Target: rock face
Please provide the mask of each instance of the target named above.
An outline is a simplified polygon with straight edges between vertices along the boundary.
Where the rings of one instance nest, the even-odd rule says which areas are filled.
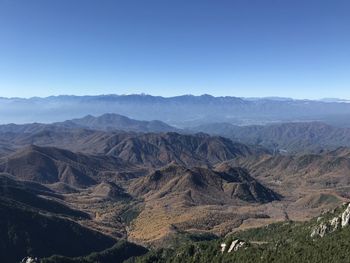
[[[343,213],[341,217],[341,223],[342,227],[343,227],[349,224],[350,216],[350,203],[347,208]]]
[[[327,223],[322,223],[313,229],[313,231],[312,231],[310,236],[313,237],[319,236],[322,237],[326,234],[332,232],[333,232],[331,227],[329,223],[330,222],[325,222]]]
[[[222,243],[221,246],[221,252],[224,253],[226,249],[226,246],[228,246],[224,243]]]
[[[231,253],[232,251],[236,251],[245,246],[247,244],[243,241],[241,241],[237,239],[238,240],[234,240],[231,244],[230,249],[229,247],[228,253]]]
[[[233,240],[227,252],[228,253],[234,252],[237,251],[242,248],[247,246],[247,243],[241,240],[237,239],[235,240]],[[226,250],[227,245],[226,243],[222,243],[221,246],[221,251],[223,254]]]
[[[321,222],[320,224],[313,228],[313,229],[310,236],[313,237],[318,237],[316,236],[324,237],[326,234],[331,233],[342,227],[342,228],[348,226],[350,221],[350,205],[349,203],[347,207],[345,210],[342,214],[331,219],[325,222]],[[323,218],[319,219],[318,217],[317,222],[320,222]]]
[[[25,258],[20,262],[23,263],[39,263],[40,261],[39,262],[38,258],[27,257]]]
[[[329,221],[330,224],[333,229],[333,230],[337,230],[342,222],[341,218],[340,217],[336,217]]]

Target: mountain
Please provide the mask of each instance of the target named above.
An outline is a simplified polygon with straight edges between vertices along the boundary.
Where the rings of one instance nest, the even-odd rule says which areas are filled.
[[[136,178],[131,181],[128,187],[128,192],[138,198],[142,198],[145,206],[130,228],[129,238],[136,242],[158,246],[163,246],[169,242],[170,237],[186,232],[193,233],[212,234],[223,236],[237,230],[261,226],[274,222],[294,220],[298,221],[312,218],[326,210],[331,209],[349,200],[350,181],[348,175],[350,171],[350,150],[346,148],[341,148],[334,151],[317,154],[283,155],[262,154],[237,157],[227,161],[219,162],[213,167],[184,167],[175,163],[152,172],[144,177]]]
[[[159,246],[170,237],[184,231],[189,231],[222,236],[238,228],[257,226],[287,218],[302,220],[318,214],[324,209],[337,205],[348,198],[349,181],[346,176],[350,166],[348,162],[350,151],[345,147],[330,152],[326,151],[316,154],[306,154],[288,155],[274,154],[260,146],[253,146],[234,142],[227,138],[202,134],[181,134],[173,132],[159,133],[145,133],[114,131],[106,131],[65,127],[64,130],[46,128],[37,132],[3,133],[3,140],[8,142],[14,148],[0,159],[0,172],[8,173],[18,180],[29,180],[43,185],[55,195],[59,195],[63,205],[91,216],[80,222],[85,226],[116,238],[127,238],[140,244]],[[35,203],[35,198],[27,198]]]
[[[213,233],[220,233],[222,227],[229,222],[234,226],[241,224],[242,220],[268,217],[264,213],[254,210],[236,213],[231,210],[230,205],[240,206],[244,203],[251,205],[262,204],[278,200],[279,196],[255,180],[246,172],[237,168],[232,174],[228,171],[214,171],[213,166],[235,158],[264,155],[269,153],[262,148],[235,143],[228,139],[203,134],[153,133],[143,133],[78,129],[66,130],[62,132],[54,129],[53,131],[46,130],[32,133],[18,133],[14,137],[16,152],[0,157],[0,171],[10,174],[16,179],[30,181],[42,184],[60,198],[62,203],[68,207],[90,215],[78,223],[114,238],[129,238],[129,240],[148,245],[158,244],[171,233],[173,224],[179,229],[196,229],[201,232],[206,220],[216,211],[220,211],[211,224],[219,229],[213,229]],[[158,191],[168,191],[169,195],[166,202],[161,198],[147,199],[145,194],[138,191],[135,184],[149,177],[156,168],[162,171],[162,167],[173,164],[178,166],[180,180],[176,189],[163,188]],[[149,219],[149,213],[156,217],[172,206],[173,219]],[[158,224],[158,232],[147,226],[146,232],[140,230],[151,223]],[[193,194],[193,203],[184,192],[186,188]],[[186,174],[182,169],[191,169],[190,175]],[[160,208],[153,211],[148,210],[153,206]],[[66,149],[57,148],[58,144]],[[40,145],[29,145],[33,142]],[[192,212],[200,213],[199,217]],[[173,205],[171,196],[175,198]],[[202,192],[208,192],[208,196]],[[73,215],[68,218],[74,219]],[[173,183],[178,179],[174,178]]]
[[[211,136],[204,134],[181,134],[172,132],[162,133],[110,132],[74,129],[69,131],[61,132],[55,130],[51,131],[50,129],[36,133],[22,134],[7,137],[7,142],[16,150],[32,144],[44,147],[64,148],[70,151],[83,153],[90,155],[98,155],[101,160],[101,154],[110,158],[120,159],[119,163],[123,162],[134,165],[159,166],[165,165],[175,161],[180,164],[193,165],[209,165],[234,158],[238,156],[244,156],[264,153],[267,151],[261,147],[249,146],[240,143],[236,143],[226,138],[215,136]]]
[[[324,152],[319,154],[283,155],[267,155],[259,157],[237,159],[228,161],[229,165],[234,166],[238,166],[247,169],[252,176],[268,187],[283,195],[290,202],[286,207],[285,211],[290,218],[300,219],[305,217],[305,210],[309,209],[320,212],[349,199],[350,180],[348,175],[350,172],[350,152],[349,148],[340,148],[334,151]]]
[[[67,121],[60,123],[60,125],[78,127],[96,130],[105,130],[103,131],[114,130],[130,131],[139,132],[164,132],[177,131],[177,129],[168,125],[163,122],[155,120],[149,121],[140,121],[134,120],[124,116],[117,114],[113,114],[104,114],[100,116],[96,117],[89,115],[79,119],[75,119]]]
[[[122,131],[145,132],[164,132],[177,131],[179,130],[163,122],[157,120],[145,121],[141,121],[128,118],[128,117],[113,113],[107,113],[97,117],[90,115],[80,118],[68,120],[62,122],[46,123],[48,124],[42,123],[14,124],[15,123],[0,125],[0,133],[12,133],[16,134],[23,133],[36,133],[50,129],[50,130],[55,131],[62,132],[73,129],[85,129],[107,131],[118,130]]]
[[[111,136],[115,134],[128,133],[160,133],[175,132],[184,134],[188,134],[201,132],[225,137],[237,142],[250,145],[255,144],[266,148],[272,151],[290,154],[303,153],[317,153],[323,150],[332,150],[342,146],[346,146],[350,147],[350,129],[333,126],[320,122],[298,122],[263,125],[238,126],[230,123],[211,123],[181,130],[168,125],[160,121],[141,121],[135,120],[116,114],[105,114],[98,117],[89,116],[79,119],[68,120],[63,122],[48,124],[37,123],[18,125],[14,124],[0,125],[0,156],[5,155],[15,150],[17,145],[21,147],[24,145],[35,144],[46,146],[52,146],[74,150],[85,151],[83,145],[90,145],[94,141],[96,145],[100,144],[99,137],[103,137],[105,141],[107,136]],[[81,146],[73,148],[72,146],[77,146],[80,144]],[[96,146],[91,147],[95,150]]]
[[[20,150],[15,153],[0,160],[0,171],[14,175],[17,179],[28,180],[45,184],[51,184],[59,182],[65,183],[74,187],[87,187],[96,184],[103,177],[105,173],[113,174],[117,177],[117,170],[122,171],[125,167],[119,159],[113,157],[101,156],[95,156],[80,154],[52,147],[42,147],[31,145]]]
[[[52,189],[35,182],[19,180],[8,174],[0,174],[0,210],[1,214],[0,223],[0,257],[4,262],[15,263],[28,256],[43,258],[47,257],[48,262],[69,262],[70,258],[79,258],[93,262],[111,262],[119,259],[123,261],[133,256],[141,255],[147,252],[147,249],[123,240],[117,240],[99,229],[97,229],[91,224],[95,219],[93,214],[80,211],[77,202],[74,209],[66,196],[72,197],[75,193],[61,194]],[[93,207],[96,203],[93,198],[102,198],[105,202],[102,207],[106,207],[108,200],[113,200],[113,206],[120,206],[120,199],[131,201],[130,197],[115,183],[105,182],[98,185],[92,189],[93,193],[89,198],[89,203]],[[76,192],[81,203],[84,198],[84,191]]]
[[[112,182],[103,182],[94,187],[93,194],[93,196],[102,198],[107,200],[108,199],[113,199],[111,200],[120,199],[131,199],[130,195],[124,191],[124,189]]]
[[[40,184],[28,181],[19,181],[7,174],[0,174],[0,193],[4,202],[6,200],[12,203],[20,204],[20,205],[32,210],[38,210],[43,211],[46,213],[55,214],[61,216],[73,218],[78,219],[90,219],[89,215],[85,213],[71,208],[61,201],[63,197],[50,189]]]
[[[227,166],[221,167],[219,171],[215,171],[204,168],[194,168],[190,169],[176,165],[171,165],[154,172],[133,182],[128,190],[135,195],[140,196],[146,199],[174,199],[172,202],[177,199],[182,199],[192,205],[207,205],[214,204],[219,205],[233,203],[237,203],[237,201],[258,202],[270,202],[275,200],[279,200],[279,195],[263,186],[249,175],[246,171],[240,168],[232,168]]]
[[[106,155],[118,157],[124,161],[136,164],[144,164],[157,167],[166,165],[174,161],[180,164],[189,166],[200,165],[211,165],[226,160],[232,159],[238,156],[246,156],[255,154],[266,153],[264,149],[257,147],[250,147],[244,144],[236,143],[222,137],[214,137],[204,134],[187,135],[175,133],[165,133],[131,134],[121,133],[112,136],[99,145],[104,145],[103,151]]]
[[[135,252],[135,257],[146,252],[144,248],[120,241],[114,246],[117,240],[127,240],[143,246],[165,249],[171,259],[172,252],[167,251],[168,246],[177,251],[183,240],[219,240],[238,231],[265,226],[275,222],[305,221],[350,200],[350,180],[347,176],[350,172],[350,148],[346,147],[349,129],[330,126],[319,122],[305,123],[288,123],[260,126],[241,127],[230,124],[213,124],[199,127],[212,135],[189,130],[167,131],[172,128],[156,121],[155,126],[161,131],[164,126],[166,132],[150,132],[151,122],[132,120],[116,114],[106,114],[99,117],[89,117],[51,124],[0,125],[0,210],[7,215],[2,217],[0,236],[4,242],[0,244],[0,252],[9,249],[10,257],[35,256],[44,257],[43,262],[113,262],[121,258],[126,259]],[[81,243],[72,245],[73,252],[62,243],[62,234]],[[216,98],[207,97],[196,100],[197,105],[204,100],[209,104],[215,102]],[[47,247],[39,242],[47,239]],[[340,143],[346,146],[336,148]],[[12,253],[18,249],[20,254]],[[278,100],[284,102],[293,100]],[[151,253],[150,260],[154,259]]]
[[[112,238],[82,226],[74,221],[78,220],[89,219],[89,215],[83,212],[70,208],[60,201],[62,197],[51,190],[39,184],[25,181],[18,181],[8,175],[1,174],[0,177],[0,234],[1,238],[0,247],[0,258],[5,262],[18,262],[26,256],[33,255],[41,257],[56,254],[71,256],[85,255],[94,251],[98,251],[111,247],[116,241]],[[73,240],[76,242],[67,242],[67,240]]]
[[[258,144],[269,149],[291,154],[307,152],[317,152],[328,149],[334,149],[342,146],[346,146],[350,147],[350,128],[344,128],[336,127],[320,122],[304,122],[300,123],[287,123],[259,126],[238,126],[227,123],[216,123],[198,126],[191,129],[196,132],[203,132],[215,135],[223,136],[242,143]]]
[[[194,126],[214,122],[228,122],[241,125],[297,121],[323,121],[327,123],[345,126],[349,126],[350,103],[338,102],[331,102],[304,100],[289,100],[272,98],[248,99],[233,97],[215,97],[208,95],[197,96],[187,95],[167,98],[147,95],[103,95],[99,96],[58,96],[54,97],[22,99],[18,98],[0,98],[1,123],[59,122],[73,118],[80,118],[87,115],[97,116],[107,113],[116,113],[136,119],[149,121],[156,119],[180,127]]]
[[[246,221],[255,221],[266,220],[270,218],[263,206],[272,206],[281,200],[281,196],[251,177],[247,171],[243,169],[224,165],[214,170],[210,168],[196,167],[188,168],[174,163],[165,167],[158,169],[143,177],[132,179],[126,190],[134,197],[143,201],[144,205],[142,210],[129,227],[128,236],[130,241],[155,247],[164,247],[169,245],[171,239],[179,234],[186,232],[207,235],[223,235],[240,226]]]
[[[112,246],[116,242],[111,238],[83,227],[73,221],[59,217],[44,215],[35,211],[29,210],[13,204],[7,200],[0,198],[0,208],[1,214],[0,223],[0,234],[2,238],[0,245],[0,258],[6,262],[18,262],[26,256],[33,255],[41,257],[45,256],[49,256],[53,254],[60,254],[68,256],[75,256],[84,255],[96,251],[102,250]],[[67,240],[74,240],[74,242],[67,242]]]

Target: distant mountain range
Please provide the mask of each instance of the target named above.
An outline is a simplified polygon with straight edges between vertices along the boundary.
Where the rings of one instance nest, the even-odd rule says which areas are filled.
[[[350,105],[347,101],[331,100],[320,101],[273,98],[260,98],[249,99],[233,97],[215,97],[208,95],[197,96],[187,95],[167,98],[148,95],[103,95],[99,96],[59,96],[55,97],[23,99],[19,98],[0,98],[1,123],[58,122],[74,118],[80,118],[87,115],[101,115],[107,112],[116,113],[137,119],[150,121],[156,119],[180,127],[192,126],[215,122],[227,122],[240,125],[253,124],[262,124],[278,122],[303,121],[321,121],[337,125],[350,126]]]

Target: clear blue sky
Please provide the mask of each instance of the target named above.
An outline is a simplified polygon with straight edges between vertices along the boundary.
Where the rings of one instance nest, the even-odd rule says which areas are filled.
[[[152,0],[109,0],[0,0],[0,96],[18,96],[23,97],[65,94],[126,94],[143,92],[154,95],[170,96],[184,94],[204,94],[238,96],[279,96],[301,98],[312,98],[333,97],[350,98],[350,0],[344,0]]]

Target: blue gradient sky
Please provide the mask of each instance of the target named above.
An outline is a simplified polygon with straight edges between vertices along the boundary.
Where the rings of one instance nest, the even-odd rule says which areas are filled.
[[[204,94],[254,97],[259,96],[279,96],[299,98],[316,98],[331,97],[350,98],[350,1],[346,0],[184,0],[128,0],[122,1],[92,0],[0,0],[0,96],[18,96],[23,97],[65,94],[126,94],[143,92],[154,95],[170,96],[184,94]]]

